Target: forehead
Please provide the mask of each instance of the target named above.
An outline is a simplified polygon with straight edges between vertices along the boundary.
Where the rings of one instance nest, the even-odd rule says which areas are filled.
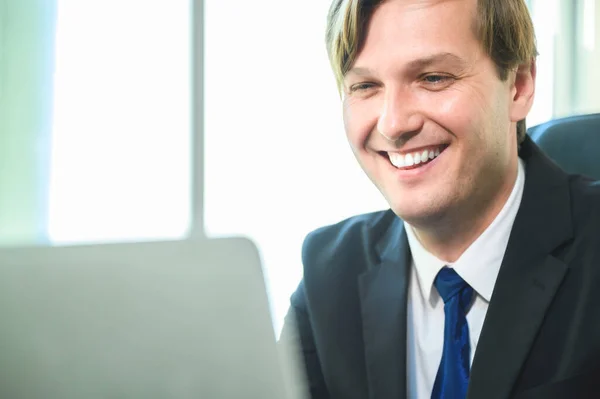
[[[363,44],[354,64],[374,63],[392,58],[399,62],[410,62],[416,59],[429,57],[433,54],[448,53],[464,57],[471,55],[479,46],[474,29],[475,18],[477,17],[477,0],[387,0],[378,6],[374,11],[367,25],[367,29]]]

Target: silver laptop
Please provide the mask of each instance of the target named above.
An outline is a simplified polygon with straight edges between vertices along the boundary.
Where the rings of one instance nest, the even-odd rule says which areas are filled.
[[[0,249],[0,397],[13,399],[178,398],[225,398],[264,399],[301,398],[304,393],[296,361],[287,350],[280,354],[277,349],[260,260],[256,247],[248,240],[241,238],[208,240],[136,243],[40,248]]]

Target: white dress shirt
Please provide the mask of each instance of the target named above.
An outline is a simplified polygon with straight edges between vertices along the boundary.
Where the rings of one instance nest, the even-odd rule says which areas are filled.
[[[470,363],[472,363],[484,320],[507,245],[510,233],[521,201],[525,181],[524,164],[519,158],[517,179],[507,202],[491,224],[467,249],[455,263],[448,264],[440,260],[423,248],[410,226],[405,223],[412,259],[411,275],[408,289],[407,374],[408,398],[430,399],[442,355],[444,336],[444,304],[433,283],[438,272],[445,266],[452,267],[474,290],[474,301],[466,317],[468,322],[471,352]]]

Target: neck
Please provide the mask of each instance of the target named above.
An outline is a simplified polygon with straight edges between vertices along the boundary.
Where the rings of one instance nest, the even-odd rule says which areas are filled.
[[[514,167],[497,190],[490,195],[482,196],[477,200],[465,205],[463,210],[456,210],[445,215],[436,222],[426,226],[413,227],[416,236],[424,248],[439,259],[451,263],[455,262],[466,250],[491,224],[505,205],[515,185],[517,176],[517,168]]]

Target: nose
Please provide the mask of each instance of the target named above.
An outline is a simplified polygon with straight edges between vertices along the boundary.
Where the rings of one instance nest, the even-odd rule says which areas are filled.
[[[395,142],[404,137],[407,139],[415,134],[422,129],[424,121],[422,115],[418,110],[416,102],[412,97],[408,90],[402,91],[399,90],[394,92],[390,91],[386,93],[377,125],[377,129],[380,134],[389,141]]]

